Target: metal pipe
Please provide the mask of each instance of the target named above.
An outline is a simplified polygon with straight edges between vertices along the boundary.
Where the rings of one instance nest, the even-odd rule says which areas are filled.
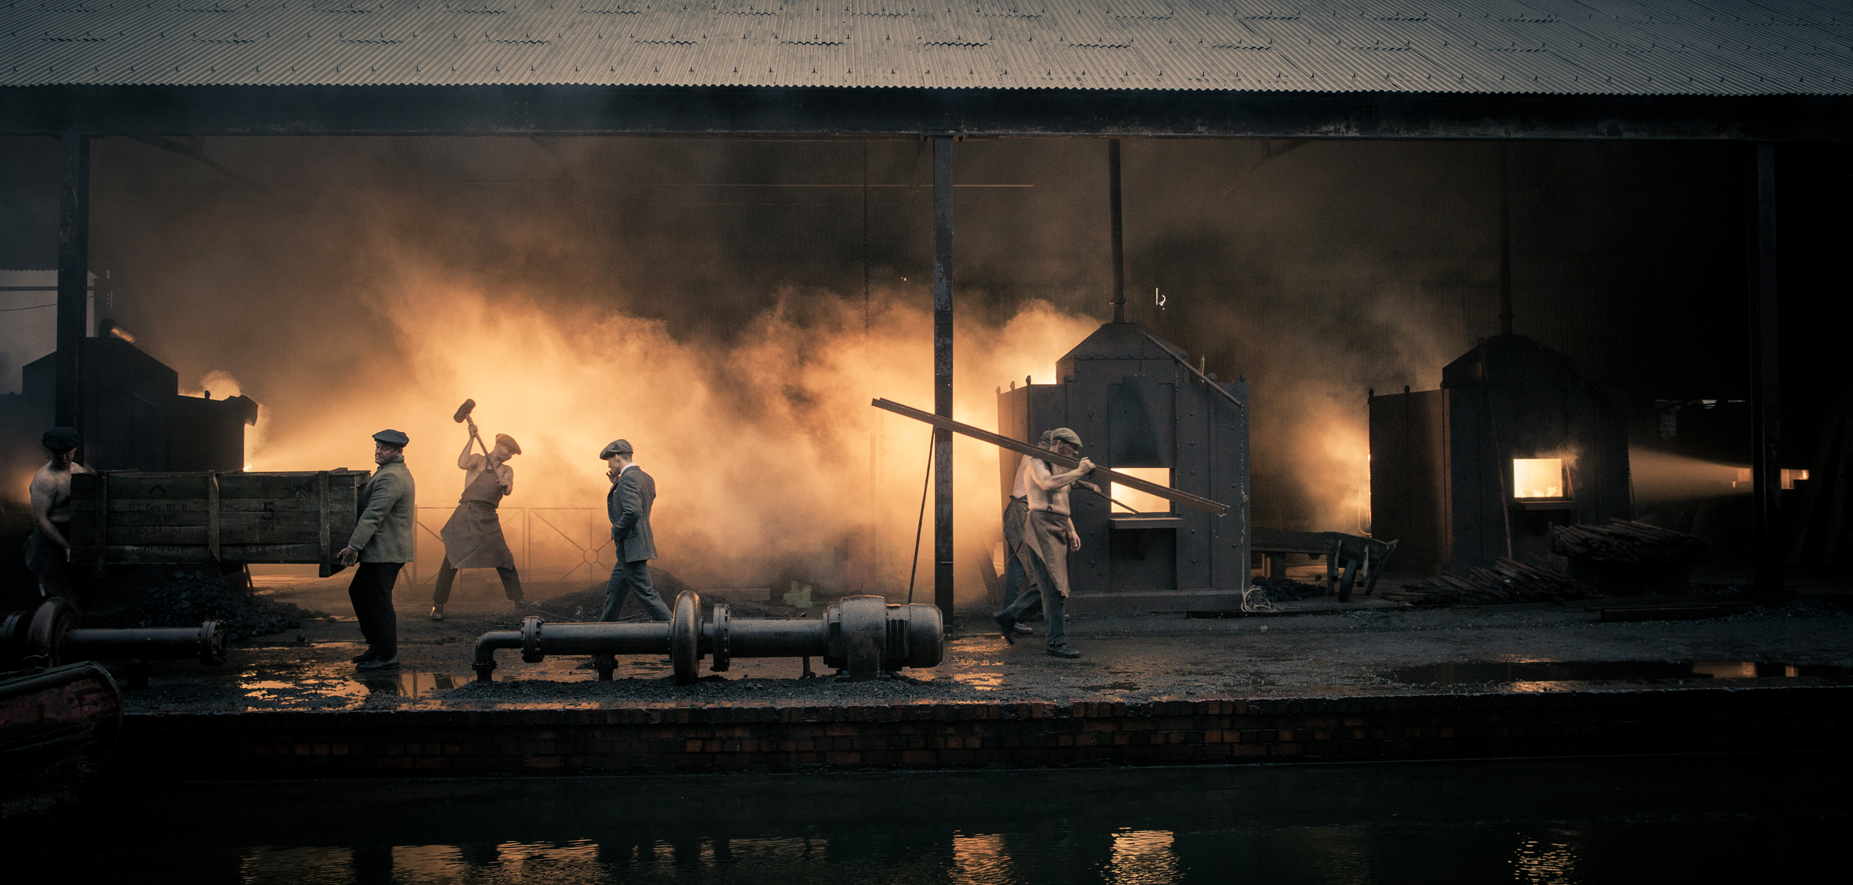
[[[821,619],[734,620],[727,605],[714,605],[710,621],[699,619],[699,595],[687,590],[677,597],[671,621],[645,624],[593,623],[544,623],[537,617],[526,618],[520,631],[490,631],[479,636],[473,665],[478,681],[492,681],[496,650],[519,649],[525,662],[540,663],[547,655],[582,654],[605,660],[616,654],[669,655],[679,684],[694,683],[701,658],[711,656],[713,672],[725,672],[734,657],[822,657],[825,664],[843,670],[850,679],[865,679],[906,667],[935,667],[943,657],[943,620],[939,608],[929,605],[889,605],[879,596],[848,597],[826,609]],[[600,679],[609,679],[610,666],[600,665]]]
[[[219,622],[208,620],[196,627],[107,629],[101,628],[82,628],[70,630],[64,637],[62,649],[64,660],[146,660],[197,657],[203,665],[216,665],[224,663],[226,646],[225,633]]]

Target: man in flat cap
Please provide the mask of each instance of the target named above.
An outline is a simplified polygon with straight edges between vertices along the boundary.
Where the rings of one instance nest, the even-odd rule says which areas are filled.
[[[1009,606],[993,615],[1006,641],[1014,644],[1017,623],[1040,604],[1047,623],[1047,653],[1058,657],[1077,658],[1081,653],[1067,644],[1065,637],[1065,600],[1068,595],[1067,553],[1080,549],[1080,540],[1071,518],[1070,487],[1095,468],[1092,461],[1082,457],[1074,470],[1056,474],[1048,461],[1032,458],[1026,474],[1027,512],[1019,555],[1027,575],[1025,589]],[[1047,433],[1050,451],[1072,458],[1080,458],[1081,438],[1072,430],[1063,426]]]
[[[362,669],[379,669],[398,666],[396,620],[391,594],[402,565],[413,560],[415,536],[415,491],[413,479],[403,460],[403,447],[410,441],[404,433],[390,428],[374,434],[376,471],[363,491],[365,504],[347,545],[337,555],[343,566],[359,565],[349,586],[349,595],[369,650],[353,660]]]
[[[74,459],[80,442],[78,430],[60,425],[42,434],[42,443],[49,453],[51,459],[36,472],[29,485],[29,499],[34,530],[27,540],[24,550],[26,564],[38,579],[42,596],[58,596],[77,606],[69,562],[70,558],[69,529],[71,517],[71,475],[92,472]]]
[[[494,449],[486,455],[474,453],[471,441],[479,441],[477,424],[472,419],[468,423],[469,434],[458,460],[458,467],[466,472],[466,484],[458,506],[440,533],[446,555],[436,578],[431,619],[441,620],[458,570],[468,568],[494,568],[500,577],[505,594],[518,612],[526,606],[513,556],[504,536],[497,511],[500,500],[513,492],[513,469],[505,462],[522,451],[516,441],[506,434],[496,434]]]
[[[650,523],[650,515],[656,493],[654,480],[633,462],[633,448],[627,440],[617,439],[602,449],[599,456],[608,461],[608,476],[613,485],[606,499],[617,561],[607,585],[606,602],[599,621],[615,621],[627,592],[634,595],[655,621],[671,621],[671,612],[654,588],[648,565],[657,555]]]

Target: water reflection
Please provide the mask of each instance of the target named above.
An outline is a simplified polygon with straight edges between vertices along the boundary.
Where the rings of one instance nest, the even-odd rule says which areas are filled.
[[[86,798],[79,815],[137,822],[99,841],[91,828],[56,822],[6,829],[10,860],[18,868],[58,869],[68,881],[224,883],[659,883],[913,883],[991,885],[1145,885],[1149,883],[1421,883],[1789,880],[1832,860],[1853,810],[1817,800],[1853,788],[1853,760],[1837,755],[1590,760],[1360,766],[1247,766],[1236,768],[906,774],[187,784],[105,786]],[[1757,852],[1717,852],[1718,844],[1758,844]]]
[[[416,698],[451,690],[470,681],[473,677],[404,669],[361,672],[342,667],[306,667],[295,670],[255,671],[245,674],[236,684],[252,709],[281,702],[313,704],[318,701],[341,705],[364,702],[371,697],[393,697]]]
[[[1531,692],[1563,690],[1562,683],[1585,682],[1615,682],[1659,684],[1703,682],[1718,679],[1807,678],[1834,684],[1853,683],[1853,668],[1747,661],[1664,662],[1660,661],[1495,661],[1433,664],[1395,669],[1380,674],[1389,682],[1408,685],[1442,686],[1471,685],[1495,686],[1508,691]]]

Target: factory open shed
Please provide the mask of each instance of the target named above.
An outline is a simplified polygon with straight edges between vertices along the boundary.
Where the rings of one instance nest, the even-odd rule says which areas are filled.
[[[1032,136],[1491,139],[1718,139],[1756,142],[1757,242],[1751,286],[1760,584],[1780,587],[1774,523],[1777,500],[1775,174],[1778,142],[1847,139],[1853,124],[1853,16],[1835,4],[1797,0],[1526,0],[1263,2],[1259,0],[1017,0],[937,3],[600,0],[12,0],[0,9],[0,133],[61,138],[57,420],[74,424],[82,413],[78,340],[84,335],[90,138],[133,135],[187,152],[168,136],[450,134],[917,136],[934,137],[936,413],[950,415],[954,140],[960,137]],[[937,601],[950,608],[952,575],[950,436],[936,441]]]

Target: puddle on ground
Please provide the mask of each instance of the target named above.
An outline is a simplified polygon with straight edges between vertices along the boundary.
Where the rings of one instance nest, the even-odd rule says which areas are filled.
[[[1853,668],[1750,661],[1655,662],[1647,661],[1546,662],[1476,662],[1424,665],[1384,671],[1377,674],[1391,683],[1434,686],[1479,685],[1495,686],[1518,690],[1547,687],[1550,683],[1578,682],[1690,682],[1695,680],[1808,678],[1834,682],[1853,682]]]
[[[992,690],[1004,688],[1005,681],[1002,673],[992,672],[954,672],[952,676],[952,681],[960,685],[966,686],[981,690]]]
[[[312,671],[304,674],[254,673],[237,682],[247,700],[257,703],[272,703],[301,700],[306,697],[363,701],[370,697],[400,697],[415,698],[455,689],[473,680],[474,676],[411,670],[387,670],[345,675]]]

